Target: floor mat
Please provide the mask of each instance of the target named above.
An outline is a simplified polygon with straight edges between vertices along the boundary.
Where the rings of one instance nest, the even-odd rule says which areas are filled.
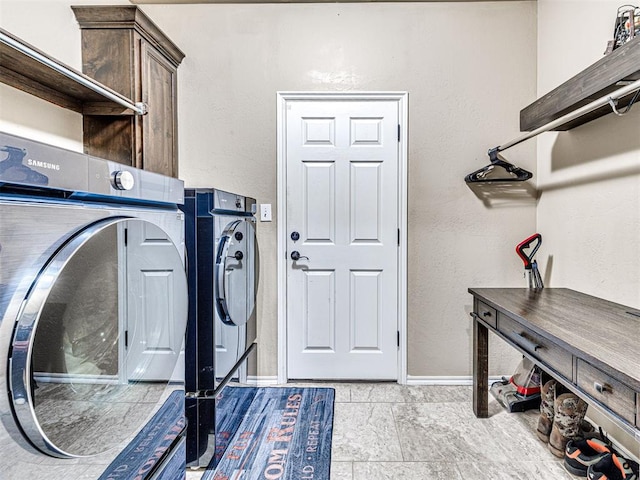
[[[329,388],[267,387],[253,388],[255,395],[239,424],[232,414],[227,416],[230,425],[238,426],[234,432],[229,434],[224,452],[219,451],[218,459],[214,460],[203,476],[201,480],[255,480],[267,478],[281,480],[307,479],[329,480],[333,419],[334,389]],[[218,414],[226,415],[224,409],[225,402],[218,403]],[[242,389],[245,400],[249,394],[247,387]],[[230,400],[226,405],[235,405]],[[232,392],[228,392],[227,401]]]
[[[250,387],[235,387],[227,386],[217,398],[216,407],[217,411],[216,415],[215,450],[215,456],[209,467],[212,468],[218,465],[224,454],[229,444],[240,427],[251,404],[259,389]]]
[[[184,410],[184,391],[177,390],[172,392],[162,406],[128,445],[114,460],[99,478],[101,480],[144,479],[155,468],[159,461],[172,445],[185,427]]]

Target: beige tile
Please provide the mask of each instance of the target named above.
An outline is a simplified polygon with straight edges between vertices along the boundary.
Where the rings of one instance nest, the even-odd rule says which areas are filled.
[[[404,461],[448,462],[453,459],[460,462],[508,462],[514,459],[536,456],[542,459],[549,459],[551,454],[537,438],[526,421],[516,413],[510,414],[504,411],[487,419],[476,419],[467,403],[426,403],[422,404],[394,404],[393,413],[396,420]]]
[[[463,478],[457,470],[454,463],[448,462],[355,462],[353,480],[423,480],[427,479],[432,480],[460,480]]]
[[[524,480],[543,478],[558,480],[576,480],[562,468],[562,462],[552,456],[546,447],[535,435],[535,426],[539,415],[537,411],[508,414],[494,399],[490,398],[490,419],[477,419],[473,414],[471,404],[471,386],[404,386],[392,383],[354,383],[306,382],[292,385],[335,388],[336,394],[330,480],[457,480],[461,479]],[[187,470],[187,480],[200,480],[204,471]]]
[[[392,404],[370,403],[336,403],[334,413],[334,423],[332,447],[332,460],[337,462],[344,461],[368,461],[372,460],[385,461],[398,461],[402,460],[400,445],[392,412]]]
[[[424,402],[425,398],[423,388],[421,387],[400,385],[396,383],[366,383],[362,384],[353,384],[351,387],[351,402],[390,403]]]
[[[332,462],[330,469],[330,480],[353,480],[353,462]]]
[[[456,465],[465,479],[517,480],[536,480],[540,479],[567,480],[575,480],[578,478],[565,471],[560,460],[552,460],[548,461],[531,461],[523,462],[515,461],[504,463],[457,463]]]
[[[335,402],[348,402],[352,401],[351,398],[351,392],[352,384],[344,384],[338,383],[331,386],[335,389]]]
[[[187,468],[186,471],[186,480],[200,480],[203,475],[204,475],[205,471],[204,469],[195,470],[193,469]]]
[[[422,389],[425,401],[433,403],[447,403],[451,402],[455,403],[466,402],[471,408],[472,394],[472,386],[445,386],[435,385],[433,386],[426,386],[418,387]]]

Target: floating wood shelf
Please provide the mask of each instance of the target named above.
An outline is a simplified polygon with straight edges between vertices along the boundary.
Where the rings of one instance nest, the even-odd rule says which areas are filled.
[[[87,76],[65,65],[6,31],[0,28],[0,35],[12,44],[0,40],[0,78],[1,82],[50,102],[61,107],[83,114],[102,115],[132,115],[136,113],[131,109],[125,107],[99,92],[105,92],[109,95],[115,96],[132,105],[136,105],[134,102]],[[24,50],[34,52],[45,60],[46,64],[25,53]],[[95,88],[87,87],[74,78],[80,78]],[[18,45],[24,48],[17,48],[14,44]]]
[[[520,111],[520,131],[532,131],[577,109],[629,83],[640,79],[640,36],[628,42],[542,97]],[[610,106],[606,105],[569,122],[554,128],[554,130],[566,131],[612,112]],[[618,100],[618,108],[624,108],[630,101],[632,93]]]

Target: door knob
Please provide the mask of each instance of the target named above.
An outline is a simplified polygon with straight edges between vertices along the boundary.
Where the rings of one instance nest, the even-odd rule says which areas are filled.
[[[294,250],[295,251],[292,251],[290,256],[292,260],[296,261],[300,259],[304,259],[309,260],[309,257],[303,256],[301,256],[299,252]]]
[[[243,259],[244,255],[242,251],[236,251],[234,255],[228,255],[227,258],[234,258],[239,261]]]

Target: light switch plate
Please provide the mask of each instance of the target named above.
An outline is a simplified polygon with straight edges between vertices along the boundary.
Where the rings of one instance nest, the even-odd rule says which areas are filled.
[[[263,222],[271,222],[272,220],[271,204],[261,204],[260,207],[260,221]]]

